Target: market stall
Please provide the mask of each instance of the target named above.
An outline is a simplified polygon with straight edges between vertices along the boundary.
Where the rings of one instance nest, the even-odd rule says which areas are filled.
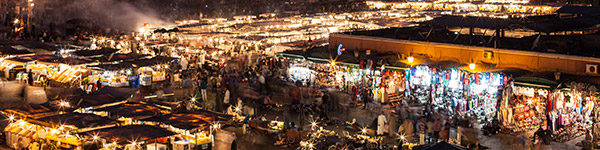
[[[552,92],[550,89],[551,87],[547,85],[534,84],[516,81],[514,82],[510,82],[511,86],[507,87],[506,92],[504,92],[503,97],[500,104],[500,108],[498,114],[503,127],[512,132],[524,132],[538,129],[546,120],[547,109],[546,105],[549,101],[548,97]]]
[[[27,118],[17,119],[17,117],[10,117],[9,120],[10,123],[4,130],[7,140],[7,145],[13,148],[22,148],[26,147],[30,144],[37,143],[45,143],[46,147],[41,149],[52,149],[60,147],[62,148],[73,149],[82,146],[83,140],[78,134],[78,133],[86,131],[109,126],[114,125],[115,121],[106,118],[91,114],[71,113],[65,113],[67,114],[62,114],[35,119],[31,119]]]
[[[144,103],[128,102],[127,103],[117,104],[119,105],[110,106],[99,108],[89,110],[89,112],[102,116],[106,116],[117,120],[125,123],[126,124],[131,124],[138,119],[143,119],[163,114],[167,114],[169,113],[167,109],[153,105]]]
[[[555,132],[554,141],[565,142],[585,134],[587,130],[591,128],[592,124],[592,120],[591,116],[597,97],[596,93],[597,88],[593,85],[583,83],[571,82],[568,85],[562,84],[554,92],[550,93],[548,104],[548,128]]]
[[[438,69],[429,66],[421,65],[417,65],[419,66],[414,66],[409,70],[406,71],[406,76],[408,84],[408,91],[407,89],[408,94],[415,98],[417,102],[425,104],[426,103],[430,103],[432,96],[434,88],[432,85],[438,81],[437,77]]]
[[[164,138],[172,136],[177,134],[166,129],[160,127],[149,125],[128,125],[126,126],[118,126],[94,130],[88,131],[80,134],[83,135],[88,139],[94,140],[94,142],[99,142],[103,145],[99,148],[106,149],[117,149],[115,148],[124,149],[140,150],[143,149],[151,150],[160,149],[167,149],[168,138]],[[182,147],[178,147],[176,142],[174,144],[174,150],[186,150]]]
[[[143,124],[148,123],[157,124],[162,127],[179,134],[177,135],[180,138],[175,142],[179,145],[187,145],[187,147],[192,148],[197,147],[203,149],[210,149],[214,140],[212,134],[213,128],[220,128],[220,125],[225,123],[231,120],[232,116],[214,112],[203,110],[195,110],[197,111],[192,111],[168,114],[162,115],[140,120]]]

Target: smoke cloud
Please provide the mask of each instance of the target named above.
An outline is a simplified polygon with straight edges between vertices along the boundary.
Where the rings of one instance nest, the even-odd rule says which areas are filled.
[[[44,18],[53,18],[56,20],[65,20],[62,22],[55,22],[58,23],[63,23],[68,20],[75,18],[82,18],[91,20],[95,24],[102,28],[111,28],[130,31],[135,31],[146,23],[150,23],[151,26],[155,26],[158,27],[171,25],[166,21],[162,20],[156,10],[148,5],[147,1],[143,0],[138,0],[134,3],[117,0],[74,0],[70,3],[66,4],[58,4],[59,7],[54,10],[52,14],[45,14],[50,16]]]

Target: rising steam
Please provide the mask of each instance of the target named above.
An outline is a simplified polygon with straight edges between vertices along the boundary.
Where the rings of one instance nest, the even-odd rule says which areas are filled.
[[[134,31],[145,23],[149,23],[153,26],[166,26],[171,24],[159,18],[160,15],[152,8],[148,6],[145,0],[137,0],[135,4],[126,1],[114,0],[75,0],[68,4],[59,4],[64,5],[55,10],[53,14],[45,14],[48,15],[55,15],[57,16],[47,18],[61,18],[55,20],[67,20],[75,18],[83,18],[91,20],[95,24],[102,28],[112,28],[130,31]]]

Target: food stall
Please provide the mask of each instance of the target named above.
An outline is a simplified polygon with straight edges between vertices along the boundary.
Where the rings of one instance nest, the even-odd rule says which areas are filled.
[[[165,72],[161,71],[156,71],[151,67],[142,67],[137,70],[138,74],[139,72],[140,85],[145,86],[151,86],[153,82],[158,82],[163,81],[166,79],[166,75]]]
[[[166,149],[168,141],[168,137],[176,135],[176,133],[160,127],[152,125],[128,125],[124,126],[117,126],[93,130],[88,131],[80,134],[87,139],[93,142],[101,143],[101,149],[129,149],[138,150],[145,149],[149,150],[162,149]],[[174,145],[175,150],[185,150],[183,149],[177,149]]]
[[[35,119],[28,118],[16,119],[17,117],[10,117],[10,123],[4,130],[7,134],[7,145],[13,148],[19,147],[21,146],[26,147],[34,142],[39,142],[35,139],[44,139],[52,142],[47,146],[51,147],[74,148],[82,146],[82,139],[78,134],[78,133],[96,128],[100,128],[108,126],[114,125],[115,121],[92,114],[66,113],[67,114],[62,114]],[[51,149],[47,147],[46,149]]]
[[[176,113],[166,114],[139,120],[144,124],[150,123],[151,124],[156,124],[160,126],[176,133],[177,140],[174,146],[178,145],[182,145],[186,146],[190,148],[198,147],[200,149],[211,149],[213,140],[213,129],[220,128],[220,125],[226,123],[232,119],[232,116],[224,114],[203,110],[195,110],[197,111],[192,111]]]
[[[168,109],[164,108],[164,106],[159,106],[145,103],[141,102],[140,103],[136,102],[127,102],[116,105],[99,108],[92,109],[86,112],[92,113],[103,116],[123,122],[126,124],[133,124],[139,119],[143,119],[163,114],[167,114],[169,113]]]
[[[129,80],[131,76],[135,73],[132,71],[133,65],[127,62],[122,62],[117,64],[102,64],[88,67],[91,71],[90,75],[84,78],[88,85],[92,86],[96,86],[99,80],[101,84],[105,86],[116,87],[126,87],[130,86],[132,81]]]

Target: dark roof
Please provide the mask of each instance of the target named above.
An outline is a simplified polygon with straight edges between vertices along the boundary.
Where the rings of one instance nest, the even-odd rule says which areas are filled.
[[[578,6],[566,5],[557,10],[556,13],[566,13],[575,14],[592,15],[600,15],[600,7],[596,7]]]
[[[59,48],[53,45],[45,43],[40,42],[28,41],[0,41],[0,45],[11,46],[15,46],[20,45],[27,48],[34,49],[43,49],[51,51],[55,51],[59,49]]]
[[[448,143],[444,141],[441,141],[443,142],[429,144],[413,147],[413,150],[468,150],[468,148],[458,145]]]
[[[131,118],[138,117],[153,116],[158,115],[164,112],[165,110],[159,107],[153,105],[138,103],[128,102],[130,103],[125,103],[113,106],[95,109],[92,111],[105,111],[111,113],[111,114],[115,114],[121,117],[126,117]]]
[[[76,107],[74,108],[85,107],[98,106],[106,104],[118,102],[124,100],[120,100],[108,94],[102,94],[98,95],[88,95],[70,96],[65,99],[66,100],[67,100],[71,106]]]
[[[149,55],[139,54],[130,53],[128,54],[107,54],[100,57],[90,58],[96,60],[97,60],[101,62],[105,62],[120,61],[130,61],[140,59],[146,57],[150,56]]]
[[[95,68],[93,67],[105,70],[119,70],[133,68],[133,64],[130,62],[119,62],[121,63],[113,64],[100,64],[92,66],[90,66],[88,67]]]
[[[110,142],[111,141],[116,142],[120,144],[128,144],[134,141],[140,142],[143,141],[153,140],[154,139],[173,135],[177,134],[166,129],[155,126],[145,125],[130,125],[128,126],[120,126],[90,131],[83,133],[91,136],[96,135],[101,138],[106,139]]]
[[[72,65],[78,65],[94,63],[94,61],[82,59],[68,57],[66,58],[62,58],[46,60],[41,60],[40,62],[56,63]]]
[[[112,87],[107,86],[103,87],[97,91],[92,94],[97,95],[102,95],[107,94],[113,97],[118,100],[125,100],[131,97],[131,95],[135,94],[139,89],[135,88],[130,88],[116,87]]]
[[[451,16],[447,15],[445,16],[439,17],[429,21],[423,23],[438,26],[463,27],[467,27],[488,28],[492,29],[497,28],[507,28],[512,24],[518,23],[518,19],[507,18],[509,19],[497,18],[484,17],[458,16]]]
[[[54,55],[34,55],[32,56],[25,56],[10,58],[6,60],[10,60],[15,61],[26,63],[26,62],[37,61],[35,60],[41,61],[56,60],[60,58]]]
[[[5,110],[6,112],[13,113],[25,116],[25,117],[34,118],[38,118],[47,116],[55,113],[57,110],[51,108],[40,104],[36,104],[30,103],[24,106],[16,108],[10,108]]]
[[[210,111],[202,110],[196,110],[198,111],[193,111],[176,113],[157,116],[141,120],[144,121],[161,122],[172,126],[181,129],[189,130],[204,126],[215,121],[227,121],[233,117],[230,115],[223,114]]]
[[[76,127],[80,129],[85,128],[92,127],[96,127],[115,123],[117,122],[108,118],[99,116],[94,114],[72,113],[66,113],[68,114],[64,114],[53,116],[38,119],[36,120],[48,123],[49,123],[54,126],[63,125],[71,125]]]
[[[599,24],[600,24],[600,15],[590,15],[586,16],[583,16],[571,18],[566,18],[558,19],[560,18],[541,20],[531,23],[529,23],[525,26],[528,28],[534,30],[538,32],[543,32],[548,33],[560,31],[570,31],[584,29],[594,27]]]
[[[139,67],[150,66],[160,64],[168,63],[173,60],[175,59],[175,58],[163,56],[155,56],[155,57],[148,59],[143,59],[132,61],[128,61],[132,64],[136,66],[134,67]]]
[[[0,54],[5,55],[19,55],[28,54],[32,54],[34,53],[26,50],[18,50],[13,48],[9,46],[0,46]]]
[[[103,49],[95,50],[81,50],[73,52],[75,54],[79,56],[88,56],[105,55],[109,55],[113,53],[118,51],[118,49],[104,48]]]

